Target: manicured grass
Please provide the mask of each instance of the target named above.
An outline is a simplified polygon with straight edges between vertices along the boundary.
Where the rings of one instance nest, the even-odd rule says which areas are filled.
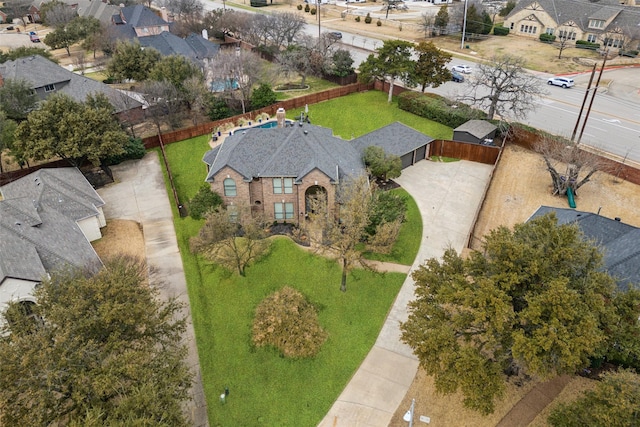
[[[395,100],[391,104],[387,104],[387,94],[379,91],[369,91],[364,93],[353,94],[309,106],[309,117],[312,123],[331,128],[334,134],[348,140],[365,134],[388,124],[398,121],[436,139],[450,139],[454,136],[451,128],[399,109]],[[303,109],[287,111],[287,116],[292,119],[300,114]]]
[[[336,263],[306,252],[286,238],[274,239],[269,254],[248,269],[246,278],[219,268],[191,253],[188,240],[197,233],[204,222],[181,217],[172,205],[177,236],[187,282],[211,426],[266,425],[317,425],[373,345],[390,307],[405,278],[402,274],[379,274],[358,269],[349,275],[346,294],[339,291],[340,269]],[[314,359],[292,361],[282,358],[274,349],[256,349],[251,344],[251,327],[254,309],[265,296],[286,285],[297,288],[320,309],[320,323],[329,332],[329,339]],[[451,138],[451,129],[399,110],[395,104],[387,104],[385,94],[372,91],[309,106],[309,114],[315,124],[333,128],[336,135],[359,136],[394,121],[400,121],[435,138]],[[209,136],[205,135],[166,146],[166,152],[181,203],[187,204],[203,183],[207,171],[201,157],[208,149]],[[368,258],[411,265],[419,247],[422,229],[419,213],[414,201],[408,196],[408,218],[390,255],[367,254]],[[223,405],[218,399],[225,387],[229,387],[231,394]],[[399,194],[407,194],[403,189],[396,189]]]
[[[105,71],[98,71],[96,72],[85,73],[84,76],[91,79],[101,82],[108,77]]]

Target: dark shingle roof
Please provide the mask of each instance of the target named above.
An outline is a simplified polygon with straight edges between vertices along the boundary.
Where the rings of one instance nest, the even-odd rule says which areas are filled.
[[[121,16],[123,16],[125,22],[133,27],[148,27],[165,25],[169,24],[147,7],[142,5],[125,6],[121,10]]]
[[[0,203],[0,284],[7,277],[36,281],[41,280],[45,273],[68,267],[87,268],[97,268],[100,264],[100,260],[77,223],[81,219],[99,215],[97,208],[105,204],[78,170],[74,168],[42,169],[4,186],[0,189],[4,199]]]
[[[484,138],[484,137],[497,129],[497,127],[491,123],[487,121],[483,120],[469,120],[461,125],[454,129],[453,131],[466,132],[477,138]]]
[[[192,34],[185,39],[183,39],[175,35],[165,31],[158,35],[147,36],[138,38],[141,46],[153,48],[157,50],[164,56],[176,55],[181,56],[197,61],[206,58],[212,58],[216,56],[219,50],[219,45],[209,41],[196,34]]]
[[[41,56],[35,55],[18,59],[0,64],[0,74],[5,79],[21,79],[26,81],[35,89],[54,84],[56,89],[53,93],[60,92],[68,95],[77,101],[84,102],[89,94],[104,93],[115,108],[115,112],[120,112],[139,107],[143,104],[133,99],[126,99],[124,94],[102,83],[71,72]]]
[[[227,165],[239,173],[248,181],[255,177],[295,177],[298,181],[314,169],[318,169],[335,182],[345,176],[356,176],[365,172],[360,153],[348,142],[333,136],[330,129],[308,124],[299,127],[297,123],[292,127],[266,129],[256,128],[244,131],[239,131],[227,137],[222,145],[206,153],[203,159],[210,166],[206,181],[213,181],[215,174]]]
[[[354,146],[362,153],[368,146],[377,146],[385,149],[388,154],[399,156],[406,154],[433,141],[432,138],[418,131],[399,122],[395,122],[366,134],[351,141]]]
[[[530,217],[533,218],[544,215],[550,212],[555,212],[559,224],[576,223],[586,238],[592,241],[602,249],[604,257],[604,265],[609,274],[616,279],[619,289],[624,290],[631,284],[640,288],[640,228],[636,227],[592,213],[560,208],[542,206]]]

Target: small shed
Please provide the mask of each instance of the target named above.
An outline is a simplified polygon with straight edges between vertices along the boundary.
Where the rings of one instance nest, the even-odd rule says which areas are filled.
[[[496,134],[497,128],[496,126],[489,122],[484,120],[470,120],[454,129],[453,140],[456,141],[473,143],[478,144],[483,144],[487,140],[493,140]]]

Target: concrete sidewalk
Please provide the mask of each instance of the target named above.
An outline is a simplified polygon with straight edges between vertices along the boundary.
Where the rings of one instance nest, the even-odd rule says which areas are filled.
[[[141,160],[125,162],[112,168],[116,182],[97,190],[105,202],[104,213],[107,219],[122,219],[133,220],[141,224],[143,229],[147,264],[151,269],[151,282],[164,284],[160,289],[162,297],[176,297],[185,304],[184,314],[188,321],[185,339],[189,351],[187,362],[194,375],[194,382],[191,391],[191,401],[186,404],[192,426],[201,427],[208,426],[207,408],[205,399],[194,331],[191,316],[185,277],[180,253],[178,248],[170,203],[168,198],[158,157],[156,152],[151,151]]]
[[[401,342],[399,324],[408,318],[407,303],[414,298],[414,281],[408,276],[393,305],[374,346],[319,426],[324,427],[344,426],[348,427],[367,426],[386,427],[408,390],[417,372],[418,361],[408,346]],[[448,246],[460,251],[466,246],[476,215],[480,208],[486,189],[490,182],[492,166],[466,161],[443,163],[423,161],[402,171],[402,175],[397,181],[415,200],[421,213],[423,224],[423,231],[421,247],[411,270],[416,270],[427,258],[440,258]]]

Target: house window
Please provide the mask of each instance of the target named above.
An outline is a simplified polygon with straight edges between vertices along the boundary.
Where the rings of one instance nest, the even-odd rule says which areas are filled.
[[[547,28],[546,30],[546,34],[551,35],[555,34],[554,33],[554,28]]]
[[[293,194],[293,178],[273,178],[273,186],[274,194]]]
[[[559,37],[560,39],[569,40],[575,40],[576,38],[576,34],[575,32],[571,32],[564,30],[560,30],[559,33]]]
[[[235,181],[234,180],[230,178],[226,178],[223,182],[224,186],[224,195],[226,196],[230,196],[232,197],[237,195],[236,186]]]
[[[511,22],[510,25],[510,29],[513,30],[514,28],[514,22]]]
[[[597,39],[596,35],[592,34],[588,34],[587,39],[588,42],[594,43],[598,40]]]
[[[294,215],[294,210],[293,203],[274,203],[274,216],[276,220],[293,219]]]
[[[49,85],[45,85],[44,88],[45,92],[51,92],[55,90],[55,85],[53,84],[47,84]]]
[[[605,21],[603,20],[599,20],[591,19],[593,20],[589,20],[589,23],[588,27],[591,28],[600,29],[604,28]]]
[[[522,24],[524,25],[521,25],[520,30],[521,33],[536,34],[537,31],[537,27],[536,26],[532,26],[526,25]]]
[[[604,41],[604,45],[608,47],[621,48],[623,47],[623,40],[615,38],[606,38]]]

